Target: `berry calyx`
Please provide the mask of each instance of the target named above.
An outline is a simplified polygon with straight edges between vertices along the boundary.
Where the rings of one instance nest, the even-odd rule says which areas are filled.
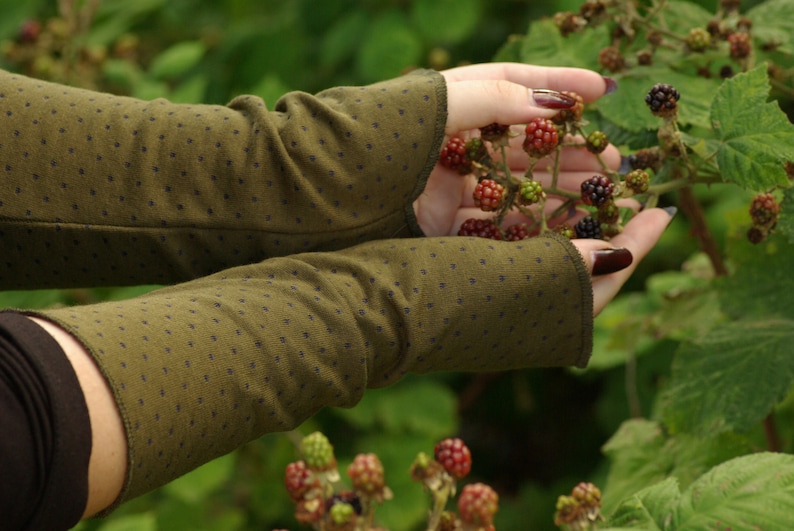
[[[711,44],[711,35],[706,28],[697,27],[691,29],[686,39],[686,44],[690,51],[695,52],[704,52]]]
[[[482,211],[487,212],[498,210],[502,205],[504,201],[504,187],[493,179],[484,179],[476,185],[472,195],[475,203]]]
[[[649,174],[643,169],[634,169],[625,175],[624,182],[626,188],[636,194],[641,194],[647,192],[648,188],[649,188],[650,178]]]
[[[671,117],[677,113],[677,103],[680,98],[680,94],[672,85],[658,83],[653,86],[645,97],[645,101],[653,114],[660,117]]]
[[[521,204],[528,206],[539,202],[546,197],[542,184],[537,181],[532,180],[522,181],[519,187],[519,200]]]
[[[498,509],[498,503],[499,499],[497,493],[488,485],[481,483],[473,483],[465,486],[462,490],[458,499],[458,510],[461,521],[465,524],[471,524],[481,527],[486,527],[492,525],[494,516]]]
[[[372,453],[363,453],[355,456],[353,462],[348,466],[347,473],[350,479],[354,490],[361,495],[372,497],[382,496],[385,487],[384,468],[376,454]]]
[[[609,46],[600,50],[598,60],[600,66],[605,69],[611,72],[618,72],[624,69],[626,64],[625,59],[618,47],[613,46]]]
[[[458,438],[446,438],[436,444],[434,452],[435,460],[440,463],[451,476],[456,479],[462,479],[470,472],[472,459],[470,451],[462,439]]]
[[[592,132],[587,136],[585,145],[588,151],[594,154],[600,154],[606,149],[609,144],[608,136],[603,131],[597,130]]]
[[[308,468],[314,471],[327,471],[336,467],[336,462],[333,447],[325,435],[318,431],[304,437],[300,444],[300,452]]]
[[[578,221],[574,228],[576,238],[587,239],[603,239],[603,235],[598,221],[591,216],[588,216]]]
[[[526,137],[523,142],[523,149],[530,157],[537,158],[541,158],[549,154],[556,149],[559,142],[559,134],[556,125],[549,119],[537,117],[532,119],[525,128]]]
[[[457,234],[460,236],[472,236],[495,240],[501,240],[502,238],[501,232],[498,226],[493,221],[485,219],[469,218],[462,223]]]
[[[466,147],[466,143],[461,137],[451,137],[447,142],[440,152],[439,163],[443,166],[457,172],[462,175],[469,174],[472,170],[472,165]]]
[[[608,201],[613,197],[615,186],[613,182],[608,177],[600,175],[595,175],[581,183],[581,199],[587,205],[599,207]]]

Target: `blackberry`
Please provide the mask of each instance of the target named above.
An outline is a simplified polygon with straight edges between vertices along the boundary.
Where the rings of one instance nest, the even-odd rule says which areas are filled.
[[[525,222],[520,224],[515,224],[508,227],[505,232],[505,239],[508,241],[518,241],[530,238],[531,237],[528,226]]]
[[[588,151],[594,154],[600,154],[606,149],[609,144],[609,140],[606,134],[603,131],[597,130],[592,132],[587,136],[585,145]]]
[[[608,201],[613,197],[615,186],[613,182],[606,176],[596,175],[582,182],[580,187],[581,191],[581,198],[584,203],[591,206],[599,207]]]
[[[749,211],[754,226],[759,227],[770,228],[774,227],[777,223],[780,211],[780,205],[774,196],[769,193],[762,193],[753,198]]]
[[[480,128],[481,138],[486,141],[488,141],[496,145],[507,145],[509,130],[509,125],[506,125],[495,123],[490,124],[490,125]]]
[[[680,93],[671,85],[661,83],[657,83],[649,91],[645,98],[646,103],[654,115],[662,117],[669,117],[677,114],[677,103],[680,98]]]
[[[620,212],[618,207],[613,200],[609,200],[600,206],[597,210],[597,219],[601,224],[612,225],[616,224],[620,219]]]
[[[335,459],[333,447],[327,438],[323,433],[316,431],[304,437],[300,444],[300,452],[306,464],[310,470],[319,471],[326,471],[335,468],[337,464]]]
[[[442,149],[440,153],[439,161],[441,165],[457,172],[462,175],[469,174],[472,170],[472,165],[466,147],[466,143],[461,137],[451,137]]]
[[[661,167],[661,150],[657,147],[638,149],[637,151],[629,156],[628,160],[629,164],[632,169],[651,169],[654,171],[658,171]]]
[[[497,493],[488,485],[481,483],[473,483],[465,486],[462,490],[458,499],[458,511],[461,521],[465,524],[474,524],[476,529],[486,528],[492,524],[494,516],[498,509],[498,503],[499,499]]]
[[[540,202],[546,195],[541,183],[533,180],[528,180],[521,183],[519,189],[519,202],[524,205],[528,206]]]
[[[646,40],[652,47],[656,48],[661,45],[664,39],[662,33],[654,30],[647,33]]]
[[[641,66],[651,66],[653,63],[653,52],[649,50],[642,50],[636,53],[637,64]]]
[[[502,238],[500,229],[492,220],[472,218],[469,218],[461,224],[460,228],[457,234],[460,236],[473,236],[496,240],[501,240]]]
[[[711,44],[711,35],[708,30],[704,28],[697,27],[691,29],[686,39],[686,43],[689,50],[693,52],[704,52]]]
[[[581,4],[579,12],[580,16],[586,20],[590,25],[595,25],[602,21],[606,17],[607,8],[605,2],[598,0],[591,0]]]
[[[571,12],[559,12],[554,15],[553,21],[555,25],[559,30],[562,36],[566,37],[571,34],[581,31],[587,24],[587,20],[580,16]]]
[[[436,444],[434,450],[435,460],[440,463],[449,474],[454,478],[459,480],[467,476],[470,471],[472,462],[471,454],[469,449],[462,439],[458,438],[446,438]]]
[[[624,179],[625,187],[630,190],[635,194],[641,194],[648,191],[650,178],[648,173],[643,169],[636,169],[629,172]]]
[[[549,154],[556,149],[559,141],[559,134],[556,125],[549,119],[537,117],[531,120],[525,128],[526,137],[523,142],[523,149],[530,157],[537,158],[541,158]]]
[[[475,203],[482,211],[487,212],[497,210],[504,204],[504,187],[493,179],[482,179],[476,186],[472,194]]]
[[[738,32],[732,34],[727,37],[727,42],[729,43],[730,53],[730,57],[735,60],[741,60],[749,57],[752,51],[752,47],[749,33]]]
[[[320,487],[320,482],[307,467],[305,462],[301,460],[288,464],[285,470],[285,487],[290,496],[294,501],[298,501],[304,497],[309,491]]]
[[[575,233],[577,238],[588,239],[603,239],[603,237],[599,222],[591,216],[587,216],[579,221],[574,228]]]
[[[609,71],[614,73],[623,70],[626,64],[625,59],[619,48],[611,45],[600,50],[598,60],[600,66]]]
[[[576,233],[574,229],[570,225],[566,224],[562,224],[556,226],[552,231],[556,233],[566,237],[569,239],[572,239],[576,237]]]
[[[363,453],[355,456],[353,462],[348,466],[347,473],[351,480],[354,490],[361,495],[372,496],[382,496],[385,487],[384,472],[384,467],[376,454],[372,453]]]
[[[488,152],[482,139],[480,138],[471,138],[465,143],[466,155],[470,162],[476,162],[480,163],[488,157]]]
[[[768,231],[756,226],[753,226],[748,229],[747,234],[747,238],[749,242],[755,245],[761,243],[766,239],[768,235]]]

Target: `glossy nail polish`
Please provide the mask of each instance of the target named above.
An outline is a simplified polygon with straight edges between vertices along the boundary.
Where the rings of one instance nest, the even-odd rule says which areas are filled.
[[[610,249],[604,249],[593,251],[591,255],[593,265],[592,274],[593,276],[610,274],[622,270],[631,265],[633,257],[630,251],[624,248],[612,248]]]
[[[576,100],[572,97],[560,92],[546,89],[532,89],[532,94],[534,102],[537,106],[548,109],[568,109],[572,107],[576,104]]]

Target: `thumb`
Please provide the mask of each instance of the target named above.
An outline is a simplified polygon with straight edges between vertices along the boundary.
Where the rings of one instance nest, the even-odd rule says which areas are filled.
[[[560,110],[572,108],[577,102],[573,97],[554,90],[542,89],[528,89],[523,85],[503,80],[466,80],[449,83],[447,89],[447,101],[448,115],[445,133],[449,135],[485,126],[495,122],[508,125],[525,123],[536,117],[552,117]]]

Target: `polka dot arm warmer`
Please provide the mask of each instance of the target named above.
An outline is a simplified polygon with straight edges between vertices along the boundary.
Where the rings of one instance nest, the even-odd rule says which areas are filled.
[[[478,238],[422,238],[375,241],[334,252],[299,254],[227,270],[208,277],[154,291],[134,299],[38,312],[73,333],[92,353],[115,394],[127,432],[129,447],[129,477],[122,499],[132,498],[164,483],[267,432],[290,430],[325,406],[353,407],[367,389],[391,384],[408,372],[452,371],[488,371],[530,367],[586,365],[592,346],[592,296],[588,271],[576,249],[567,239],[550,236],[515,242],[499,242]]]
[[[25,288],[172,283],[188,280],[227,268],[299,252],[336,249],[374,239],[421,235],[411,209],[437,159],[446,119],[446,94],[442,76],[426,70],[367,87],[340,87],[313,96],[298,92],[286,95],[269,111],[260,97],[240,96],[226,106],[173,104],[164,100],[144,101],[62,86],[0,71],[0,198],[0,288]]]

